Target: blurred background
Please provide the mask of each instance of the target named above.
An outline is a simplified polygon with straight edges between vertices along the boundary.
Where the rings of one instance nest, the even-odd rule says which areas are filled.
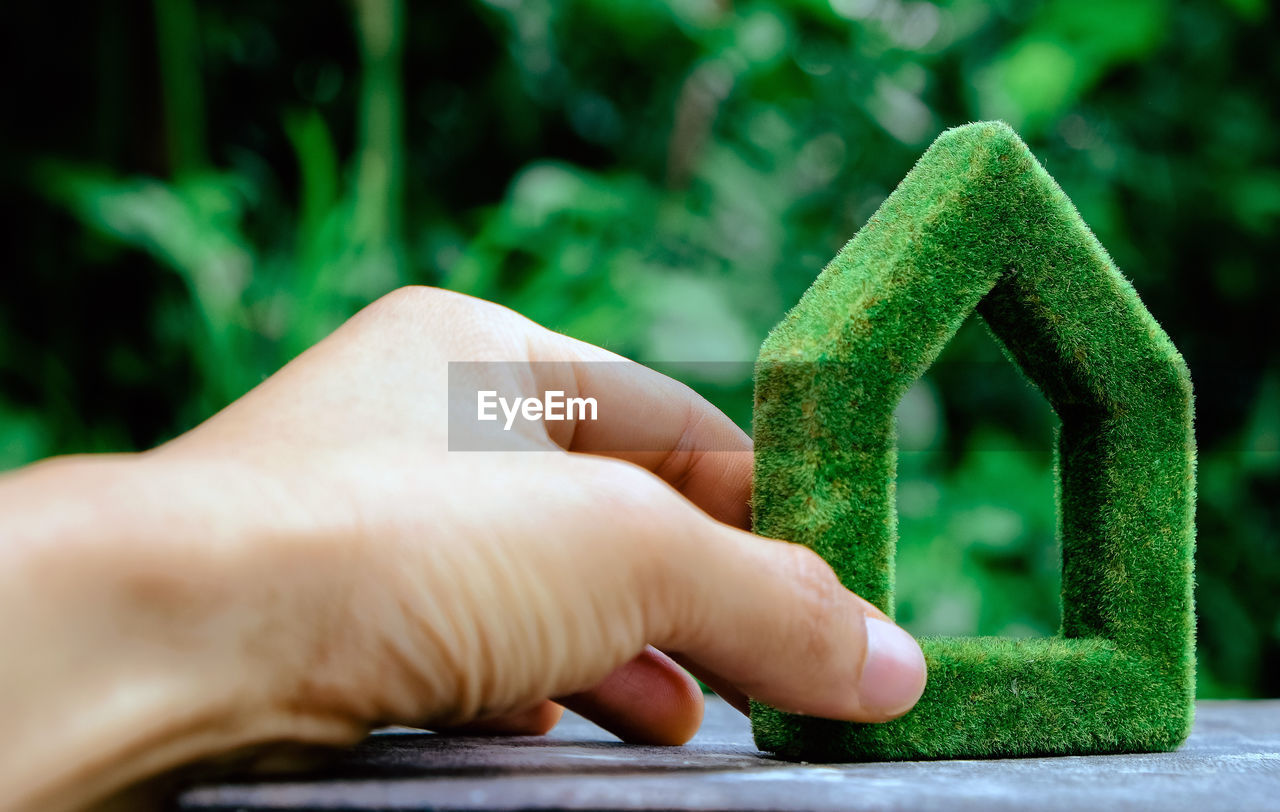
[[[1201,696],[1280,696],[1280,341],[1274,328],[1280,260],[1280,51],[1274,10],[1263,0],[1060,0],[992,3],[903,0],[491,0],[487,2],[106,0],[80,4],[18,3],[5,9],[6,115],[0,139],[6,234],[0,317],[0,469],[59,453],[143,449],[175,435],[222,407],[379,295],[407,282],[442,286],[501,302],[550,327],[673,372],[750,428],[750,365],[762,337],[874,210],[942,128],[997,117],[1013,123],[1071,198],[1187,358],[1198,390],[1199,490],[1198,592]],[[901,406],[899,616],[915,633],[1047,635],[1059,624],[1049,408],[1004,360],[981,323],[969,323]]]

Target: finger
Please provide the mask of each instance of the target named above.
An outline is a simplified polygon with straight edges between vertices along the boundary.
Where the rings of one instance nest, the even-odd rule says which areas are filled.
[[[589,691],[558,698],[562,704],[613,733],[626,742],[657,745],[680,745],[692,738],[701,724],[704,708],[702,693],[695,680],[666,655],[650,646],[639,655],[614,671],[601,683]]]
[[[887,721],[909,711],[923,692],[927,672],[921,649],[909,635],[840,584],[831,567],[813,552],[799,545],[764,539],[717,524],[689,527],[697,539],[673,539],[676,554],[661,555],[664,583],[654,588],[665,598],[653,604],[651,641],[749,696],[784,710],[836,719],[867,722]]]
[[[683,655],[671,655],[672,659],[713,691],[730,705],[746,716],[750,713],[749,697],[730,682],[724,678],[707,670]]]
[[[729,680],[702,667],[682,655],[671,655],[672,659],[692,674],[733,707],[745,715],[750,715],[750,698]],[[877,607],[854,593],[850,593],[861,605],[866,615],[891,623],[890,619]]]
[[[471,721],[460,725],[435,729],[439,733],[447,735],[506,735],[515,736],[524,735],[533,736],[546,735],[560,720],[564,711],[564,707],[548,699],[524,711]]]
[[[646,367],[605,350],[546,331],[540,341],[531,342],[531,356],[538,388],[575,392],[575,397],[596,399],[595,419],[546,423],[552,439],[570,451],[609,456],[635,463],[658,475],[713,518],[736,527],[747,528],[750,523],[749,501],[752,471],[752,443],[748,435],[719,410],[687,386]]]

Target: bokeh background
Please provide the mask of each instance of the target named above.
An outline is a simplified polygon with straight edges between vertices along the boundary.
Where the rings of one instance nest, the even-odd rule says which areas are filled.
[[[145,449],[216,411],[380,294],[406,282],[440,285],[504,303],[553,328],[672,370],[749,428],[752,360],[761,339],[945,126],[1002,117],[1022,132],[1185,354],[1197,385],[1200,488],[1197,592],[1202,696],[1280,696],[1280,350],[1275,324],[1280,214],[1280,54],[1274,10],[1263,0],[1072,0],[932,3],[915,0],[492,0],[488,2],[103,0],[95,3],[11,3],[3,33],[6,102],[0,156],[7,238],[0,309],[0,468],[66,452]],[[981,324],[969,324],[900,407],[900,618],[916,633],[1045,635],[1059,624],[1049,408],[1004,360]]]

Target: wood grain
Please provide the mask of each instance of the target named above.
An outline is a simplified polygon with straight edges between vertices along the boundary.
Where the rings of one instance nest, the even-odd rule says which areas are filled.
[[[758,752],[751,742],[748,721],[721,701],[710,702],[702,731],[688,746],[671,748],[625,745],[581,718],[570,715],[548,736],[531,738],[449,738],[412,731],[382,731],[340,755],[320,773],[269,779],[257,777],[191,787],[176,799],[183,810],[414,809],[602,809],[753,810],[776,809],[847,810],[951,809],[1138,810],[1280,810],[1280,700],[1200,702],[1193,734],[1181,749],[1172,753],[1055,758],[816,765],[783,762]]]

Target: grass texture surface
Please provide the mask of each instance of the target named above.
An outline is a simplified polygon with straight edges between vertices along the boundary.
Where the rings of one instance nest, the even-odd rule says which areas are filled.
[[[793,715],[756,703],[751,715],[757,746],[787,758],[820,761],[997,757],[1165,750],[1175,748],[1191,729],[1194,693],[1193,568],[1195,472],[1191,382],[1181,357],[1056,183],[1007,124],[986,121],[945,131],[764,342],[756,368],[754,521],[757,533],[806,544],[831,563],[845,585],[892,615],[896,541],[894,407],[973,311],[981,315],[1009,358],[1044,395],[1060,420],[1055,451],[1062,572],[1062,629],[1049,639],[926,638],[921,641],[929,667],[929,683],[919,706],[900,719],[874,726]]]

